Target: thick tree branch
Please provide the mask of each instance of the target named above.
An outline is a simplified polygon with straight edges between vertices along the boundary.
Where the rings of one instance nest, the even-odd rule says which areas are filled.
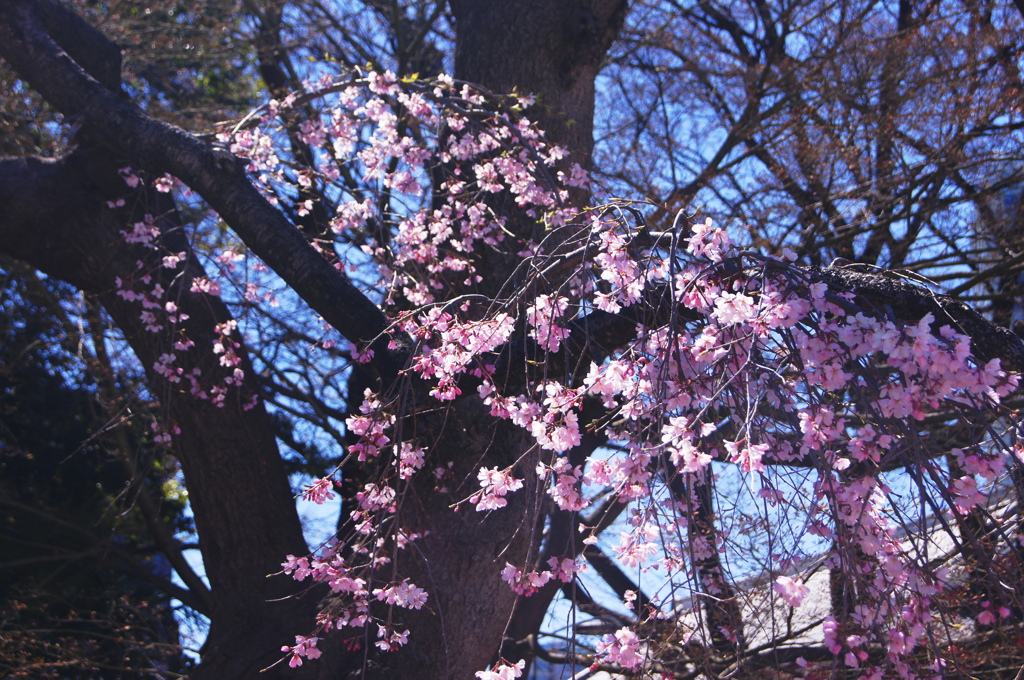
[[[33,87],[67,116],[79,116],[91,134],[113,148],[135,166],[157,175],[166,172],[176,176],[200,194],[240,236],[250,249],[275,271],[319,314],[352,342],[372,344],[382,374],[392,378],[404,364],[404,354],[388,349],[387,322],[381,310],[312,248],[303,235],[262,197],[246,176],[240,160],[182,130],[153,119],[96,80],[52,40],[32,1],[18,0],[0,5],[0,55]]]
[[[808,283],[825,282],[834,293],[853,293],[853,305],[868,315],[883,315],[907,324],[916,323],[930,312],[938,325],[948,325],[971,338],[973,354],[982,361],[999,358],[1004,369],[1024,374],[1024,341],[1010,330],[992,322],[964,303],[951,296],[935,293],[898,276],[858,271],[850,267],[794,267],[794,274],[804,277]],[[572,322],[570,338],[564,343],[567,349],[561,357],[550,357],[546,370],[557,370],[558,366],[574,366],[587,356],[600,357],[634,339],[638,323],[648,327],[669,323],[673,313],[679,320],[692,321],[702,317],[693,310],[673,303],[667,289],[655,288],[647,292],[643,302],[613,314],[597,310]],[[526,342],[521,346],[509,347],[498,363],[499,375],[510,375],[512,366],[523,365],[523,357],[530,358],[531,347]]]
[[[1024,341],[1008,329],[991,322],[971,307],[953,297],[932,292],[898,276],[862,272],[850,267],[810,267],[805,270],[811,280],[827,283],[834,292],[849,292],[854,294],[854,303],[869,314],[882,312],[906,323],[914,323],[930,313],[938,325],[948,325],[971,338],[973,355],[983,361],[999,358],[1004,369],[1024,374]]]
[[[120,49],[99,31],[77,14],[57,0],[37,0],[36,5],[41,19],[55,42],[63,47],[70,57],[84,69],[87,73],[112,92],[121,92],[121,58]]]

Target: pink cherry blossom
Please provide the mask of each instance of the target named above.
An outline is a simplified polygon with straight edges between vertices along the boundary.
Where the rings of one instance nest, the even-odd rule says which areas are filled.
[[[521,677],[525,666],[525,660],[521,660],[515,664],[501,661],[489,670],[475,672],[475,677],[481,680],[515,680]]]
[[[630,670],[638,668],[644,659],[641,650],[641,644],[637,634],[628,628],[621,628],[613,634],[606,635],[597,644],[596,651],[603,661],[619,665]]]
[[[782,247],[784,260],[734,246],[729,226],[703,218],[688,232],[685,214],[669,227],[641,225],[625,201],[577,214],[570,202],[589,181],[578,160],[549,144],[533,123],[449,77],[418,84],[387,73],[356,76],[302,93],[303,101],[323,100],[322,110],[297,106],[295,97],[267,105],[257,123],[219,140],[247,160],[253,180],[271,202],[321,185],[339,200],[328,229],[338,240],[314,246],[335,268],[371,283],[389,317],[388,338],[358,340],[339,362],[339,370],[381,361],[378,339],[390,340],[390,350],[411,343],[398,389],[367,392],[360,408],[346,415],[346,462],[367,471],[344,521],[350,532],[304,557],[289,556],[282,568],[294,577],[326,584],[333,594],[314,631],[356,628],[383,653],[416,641],[383,611],[427,607],[429,583],[412,584],[395,556],[422,538],[422,527],[408,525],[408,508],[434,492],[453,512],[502,510],[521,501],[586,517],[591,508],[616,508],[626,524],[609,552],[631,573],[657,572],[659,580],[717,598],[728,584],[709,575],[707,564],[748,537],[697,531],[704,490],[732,466],[753,503],[720,511],[743,516],[736,526],[762,526],[772,547],[756,557],[784,571],[804,564],[803,538],[834,546],[820,558],[856,587],[856,607],[821,624],[825,649],[866,678],[914,677],[914,650],[936,636],[951,578],[920,557],[930,551],[903,533],[905,507],[878,469],[901,464],[933,497],[940,511],[964,513],[989,505],[988,496],[1020,451],[1006,424],[1018,420],[1004,402],[1019,384],[996,360],[976,360],[969,339],[951,324],[938,328],[934,314],[901,322],[831,286]],[[227,378],[214,383],[183,361],[189,346],[174,299],[145,279],[152,266],[115,282],[118,298],[138,306],[140,318],[167,347],[151,370],[213,404],[233,403],[228,391],[242,382],[238,341],[246,327],[217,327],[214,351]],[[483,458],[462,478],[427,421],[460,428],[468,411],[520,427],[526,446],[513,458]],[[185,284],[192,290],[261,306],[273,297],[264,272],[236,246],[213,258],[218,277]],[[524,598],[574,580],[584,562],[532,552],[485,568]],[[650,675],[665,645],[644,626],[622,627],[596,644],[597,662]],[[957,449],[921,451],[920,441],[937,441],[936,421],[987,423],[986,440]],[[153,218],[126,227],[123,235],[173,274],[182,261],[162,248]],[[288,125],[318,152],[310,168],[279,158],[274,141]],[[488,290],[481,264],[492,256],[522,259],[515,281],[496,293]],[[807,583],[779,575],[772,588],[786,605],[797,608],[810,595]],[[527,237],[497,208],[503,195],[539,226],[537,238]],[[483,680],[519,678],[524,666],[501,662],[475,674]],[[296,665],[311,657],[306,637],[287,649]],[[326,477],[303,492],[314,502],[332,493]],[[673,616],[653,605],[647,611],[631,600],[637,617]],[[317,349],[345,342],[325,326]],[[583,545],[599,544],[596,527],[579,528]],[[992,604],[975,618],[987,626],[999,619]],[[602,333],[608,319],[628,322],[615,335]],[[609,449],[588,456],[590,440],[606,442]],[[290,207],[302,213],[317,207],[303,199]],[[738,642],[740,631],[722,627],[718,633]],[[782,511],[803,534],[779,524]],[[933,463],[947,453],[949,466]]]
[[[779,576],[774,583],[775,592],[792,607],[799,607],[810,591],[809,587],[787,576]]]
[[[303,500],[311,501],[317,504],[322,504],[329,500],[333,500],[336,496],[331,490],[334,481],[329,477],[325,477],[315,481],[314,483],[304,488],[302,495]]]

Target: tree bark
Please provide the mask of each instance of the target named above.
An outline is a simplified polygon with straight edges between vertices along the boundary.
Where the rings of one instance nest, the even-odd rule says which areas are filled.
[[[430,531],[418,544],[418,552],[407,557],[404,572],[430,591],[432,612],[416,612],[409,618],[415,638],[408,651],[381,659],[380,677],[424,677],[466,680],[495,661],[504,635],[519,628],[511,624],[516,596],[498,576],[506,561],[522,569],[538,558],[540,551],[540,514],[545,506],[541,489],[536,488],[536,455],[529,450],[533,442],[521,428],[492,418],[476,395],[462,397],[437,427],[436,442],[432,448],[442,465],[454,465],[452,479],[463,485],[447,497],[420,483],[403,511],[403,522],[415,531]],[[539,104],[533,115],[550,142],[568,149],[571,159],[587,167],[593,147],[594,81],[603,57],[621,25],[627,5],[624,0],[555,3],[517,0],[452,0],[456,24],[455,77],[499,94],[513,92],[536,94]],[[475,491],[476,471],[481,467],[506,466],[518,463],[518,477],[524,477],[529,488],[509,496],[509,506],[491,513],[479,513],[466,504],[455,514],[450,506]],[[488,293],[504,285],[522,258],[481,253],[477,266],[490,279],[482,285]],[[538,239],[540,228],[536,221],[513,212],[505,205],[498,207],[521,237]]]
[[[605,55],[622,26],[628,6],[627,0],[569,0],[558,2],[545,2],[538,0],[451,0],[451,6],[456,20],[455,77],[482,87],[496,94],[516,93],[536,96],[536,104],[526,110],[526,116],[540,127],[548,142],[568,150],[570,155],[563,164],[576,163],[585,168],[590,168],[593,148],[595,81]],[[520,287],[524,282],[511,280],[521,260],[513,247],[509,253],[476,252],[478,270],[489,274],[479,291],[493,297],[508,281]],[[495,208],[509,220],[509,229],[529,241],[540,243],[545,236],[543,226],[538,221],[502,203]],[[574,190],[569,197],[571,203],[583,208],[589,199],[587,191]]]

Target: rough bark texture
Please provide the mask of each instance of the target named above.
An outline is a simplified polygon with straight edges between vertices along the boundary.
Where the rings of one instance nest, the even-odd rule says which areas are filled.
[[[621,26],[627,7],[625,0],[576,0],[560,2],[546,2],[538,0],[452,0],[451,4],[457,20],[455,75],[460,79],[479,84],[492,91],[537,94],[540,114],[534,113],[549,139],[566,147],[582,165],[587,165],[592,150],[595,80],[605,54]]]

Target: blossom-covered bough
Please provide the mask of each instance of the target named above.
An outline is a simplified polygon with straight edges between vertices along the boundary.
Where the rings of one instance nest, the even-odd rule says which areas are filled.
[[[440,496],[453,513],[482,513],[482,524],[512,512],[508,501],[524,494],[527,513],[517,522],[526,544],[487,565],[524,599],[568,592],[598,555],[601,530],[623,514],[630,528],[611,552],[629,572],[657,571],[660,593],[644,599],[633,620],[588,648],[578,640],[561,659],[623,672],[685,677],[695,672],[728,674],[770,663],[789,665],[793,674],[830,664],[870,676],[940,676],[955,657],[951,627],[991,627],[1018,617],[1019,533],[1012,516],[992,514],[988,494],[1006,487],[1018,464],[1014,411],[1003,403],[1018,385],[1000,359],[1020,369],[1019,340],[995,330],[971,309],[896,277],[798,266],[785,248],[776,256],[743,250],[712,220],[679,215],[670,226],[645,225],[641,206],[619,201],[581,210],[571,207],[570,191],[587,188],[586,174],[528,123],[527,98],[497,99],[450,80],[402,83],[385,73],[335,83],[326,77],[313,91],[272,105],[223,140],[277,200],[314,185],[333,216],[321,250],[332,262],[376,269],[377,293],[388,313],[388,349],[408,352],[398,375],[367,388],[359,412],[346,421],[354,442],[337,470],[306,488],[305,498],[322,503],[349,476],[363,480],[344,501],[347,531],[312,555],[286,557],[284,572],[331,588],[314,637],[300,636],[288,650],[293,666],[320,655],[317,640],[336,634],[390,651],[416,642],[401,610],[432,609],[430,585],[409,579],[431,566],[414,546],[426,531],[407,509],[421,493]],[[799,607],[809,591],[797,566],[808,563],[809,549],[820,550],[833,577],[830,613],[817,622],[819,648],[792,644],[783,620],[758,650],[747,647],[743,601],[729,570],[763,569],[784,607]],[[441,446],[445,415],[462,400],[477,400],[491,417],[518,427],[522,449],[505,452],[503,464],[455,467]],[[285,117],[318,152],[312,168],[282,165],[274,152],[275,125]],[[745,568],[733,558],[722,518],[755,526],[759,534]],[[494,257],[522,257],[508,282],[488,290],[480,267]],[[730,499],[715,488],[724,463],[736,466],[750,499]],[[959,561],[936,554],[925,521],[939,521],[956,543]],[[545,227],[528,237],[505,226],[507,205]],[[480,678],[520,677],[524,662],[505,657]],[[370,342],[352,350],[355,363],[372,362],[375,350]],[[969,570],[973,595],[949,603],[948,593],[961,588]],[[896,469],[903,494],[889,488]],[[315,115],[295,122],[303,104]],[[689,626],[682,601],[697,615]]]

